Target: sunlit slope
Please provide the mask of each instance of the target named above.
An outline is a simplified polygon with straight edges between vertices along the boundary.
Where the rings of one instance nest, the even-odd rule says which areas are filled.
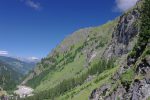
[[[49,56],[43,59],[29,76],[25,82],[27,81],[27,83],[26,84],[35,88],[35,92],[38,92],[49,89],[55,86],[65,79],[69,79],[70,78],[75,77],[86,71],[87,71],[87,69],[91,67],[91,65],[97,62],[102,55],[104,51],[108,45],[111,41],[112,33],[117,22],[117,19],[113,21],[111,21],[103,25],[98,27],[82,29],[73,33],[73,34],[68,37],[62,41],[62,43],[55,48],[49,55]]]

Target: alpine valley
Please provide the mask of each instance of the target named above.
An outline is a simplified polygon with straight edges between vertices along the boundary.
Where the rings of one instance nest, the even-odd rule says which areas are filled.
[[[150,0],[138,0],[135,6],[130,9],[122,14],[122,15],[111,21],[109,21],[105,24],[100,26],[95,27],[91,27],[78,30],[66,38],[54,49],[46,57],[41,59],[42,60],[35,65],[37,66],[33,68],[34,63],[29,63],[12,58],[6,57],[0,57],[0,86],[9,93],[10,89],[11,90],[18,84],[29,87],[33,89],[32,95],[27,95],[23,98],[18,98],[18,100],[150,100]]]
[[[36,63],[35,61],[27,62],[29,61],[23,61],[20,59],[19,61],[19,58],[3,56],[0,56],[0,90],[1,88],[0,93],[0,97],[3,93],[2,92],[1,94],[2,90],[9,91],[7,92],[12,91],[17,87],[15,86],[21,82],[23,77],[26,75],[27,75],[27,73],[35,67]]]

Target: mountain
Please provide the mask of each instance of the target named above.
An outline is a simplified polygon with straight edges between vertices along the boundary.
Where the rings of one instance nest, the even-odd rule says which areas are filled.
[[[0,87],[3,88],[3,89],[8,91],[9,90],[13,90],[18,83],[20,79],[22,76],[22,74],[17,72],[11,68],[13,68],[14,67],[0,60]]]
[[[114,56],[124,57],[123,61],[118,65],[119,69],[112,76],[110,80],[109,78],[109,82],[106,83],[97,88],[98,89],[93,90],[90,96],[90,100],[97,100],[101,98],[105,100],[118,100],[116,99],[123,100],[149,100],[150,98],[150,92],[149,94],[150,88],[150,24],[149,26],[150,20],[150,11],[149,13],[150,5],[150,0],[141,0],[136,7],[125,14],[121,18],[119,24],[117,28],[119,34],[115,34],[113,37],[114,42],[112,42],[108,48],[105,53],[107,58],[110,52],[114,58]],[[126,44],[131,44],[125,41],[127,41],[129,36],[135,36],[137,37],[136,42],[133,47],[131,51],[124,55],[125,52],[128,47],[123,48],[121,54],[116,52],[120,49],[120,45],[125,43]],[[127,22],[126,19],[131,18],[137,19],[135,18],[136,16],[138,20],[136,22],[133,27],[139,27],[138,30],[128,31],[123,31],[125,26],[123,25]],[[134,22],[132,19],[127,25],[131,25],[130,22]],[[131,32],[136,33],[138,34],[132,35],[130,34]],[[131,27],[128,28],[131,29]]]
[[[26,61],[20,60],[16,58],[3,56],[0,56],[0,87],[7,91],[8,91],[12,90],[11,91],[16,88],[16,85],[18,85],[23,77],[31,70],[34,68],[37,62],[37,60],[35,61],[31,60],[33,61],[28,61],[30,60]]]
[[[28,73],[28,72],[34,68],[37,62],[38,61],[36,61],[22,60],[22,59],[10,57],[2,56],[0,56],[0,60],[6,63],[7,64],[13,66],[11,68],[17,72],[22,73],[24,75]]]
[[[52,88],[54,86],[65,79],[68,79],[75,76],[79,75],[89,68],[90,68],[89,64],[90,65],[94,64],[94,60],[99,59],[103,53],[107,46],[111,41],[111,33],[114,29],[114,28],[117,23],[118,19],[116,19],[116,20],[108,22],[108,23],[102,26],[87,28],[79,30],[75,32],[71,35],[62,41],[62,43],[53,50],[48,56],[48,57],[42,59],[41,61],[36,67],[29,75],[23,83],[25,84],[28,80],[27,85],[34,87],[36,90],[37,91],[43,91],[43,90]],[[55,83],[57,84],[52,84]]]
[[[29,74],[22,83],[35,89],[34,92],[34,96],[28,97],[24,100],[89,100],[146,100],[150,98],[150,41],[150,11],[149,13],[150,5],[150,0],[139,0],[135,7],[126,12],[121,16],[112,21],[108,22],[101,26],[82,29],[75,32],[71,35],[65,39],[46,57],[41,60],[37,65]]]
[[[34,57],[25,58],[19,57],[13,57],[11,58],[15,58],[21,61],[29,63],[35,63],[35,64],[41,61],[39,60],[41,59]]]

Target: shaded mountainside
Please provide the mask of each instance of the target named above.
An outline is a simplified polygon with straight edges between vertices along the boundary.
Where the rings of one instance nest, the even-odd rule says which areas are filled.
[[[8,90],[13,90],[15,88],[16,84],[18,84],[19,81],[22,76],[21,74],[12,69],[12,66],[0,60],[0,87],[4,89],[5,90],[10,91]]]
[[[0,56],[0,87],[7,91],[11,91],[14,90],[19,83],[21,81],[25,74],[26,74],[32,69],[33,69],[34,66],[35,68],[35,63],[31,62],[26,62],[19,60],[15,58],[10,57]]]
[[[2,56],[0,56],[0,60],[6,63],[7,64],[11,65],[12,66],[11,69],[15,70],[15,71],[24,75],[26,74],[35,67],[36,63],[32,62],[22,61],[18,59],[10,57]]]
[[[144,0],[140,0],[135,7],[126,12],[121,16],[113,21],[107,23],[103,25],[98,27],[82,29],[77,31],[67,38],[50,53],[47,57],[42,59],[42,60],[37,66],[26,78],[22,83],[32,87],[35,89],[35,95],[31,97],[26,98],[25,100],[89,100],[129,100],[127,99],[136,100],[147,100],[150,96],[149,92],[150,90],[150,75],[149,77],[150,71],[150,30],[149,24],[150,22],[150,14],[148,9],[150,8],[150,0],[145,0],[146,3],[143,4]]]

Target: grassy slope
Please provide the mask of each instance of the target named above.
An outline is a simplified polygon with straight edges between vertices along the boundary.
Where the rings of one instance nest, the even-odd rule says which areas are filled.
[[[69,91],[62,96],[61,96],[55,99],[60,100],[88,100],[88,98],[92,90],[95,90],[93,89],[97,88],[105,83],[109,83],[111,82],[110,79],[113,74],[117,71],[118,67],[116,67],[110,70],[107,70],[100,74],[101,75],[95,76],[95,77],[92,81],[82,84],[82,85],[75,88],[70,91]]]
[[[87,69],[84,65],[86,62],[86,56],[83,52],[83,54],[81,54],[81,51],[77,52],[77,54],[76,54],[73,62],[69,62],[68,64],[63,65],[65,59],[61,61],[61,59],[65,58],[65,53],[60,51],[62,50],[61,49],[59,45],[55,50],[55,51],[59,52],[59,56],[57,57],[55,57],[57,62],[59,62],[56,66],[55,70],[51,71],[46,75],[43,78],[40,82],[40,84],[35,88],[35,92],[39,92],[44,90],[49,89],[60,83],[62,80],[72,78],[70,77],[75,77],[83,72]],[[74,38],[74,37],[78,37],[76,34],[80,36],[80,35],[83,36],[84,34],[85,33],[80,33],[80,31],[75,32],[74,34],[70,36],[61,43],[60,45],[67,46],[65,45],[69,45],[69,47],[70,49],[72,45],[74,47],[66,53],[70,53],[74,54],[76,50],[80,47],[84,45],[85,41],[88,43],[87,45],[83,47],[82,52],[85,50],[88,50],[89,48],[93,48],[96,53],[97,51],[97,56],[91,61],[91,65],[97,61],[101,56],[103,52],[107,46],[111,41],[111,35],[113,31],[115,24],[116,26],[117,20],[115,20],[110,22],[109,22],[101,26],[93,28],[89,28],[90,32],[89,30],[88,36],[85,39],[85,40],[81,38],[81,40],[79,37],[79,40],[73,44],[67,44],[67,43],[71,42],[69,38],[75,39]],[[98,46],[95,50],[95,46],[92,46],[97,43],[98,44],[104,44],[104,46]],[[92,87],[91,91],[93,89]]]
[[[112,81],[111,79],[114,74],[118,71],[120,67],[119,66],[124,60],[127,56],[128,55],[125,55],[121,57],[122,58],[117,59],[115,63],[116,67],[112,68],[113,69],[106,70],[100,74],[99,75],[95,75],[93,79],[91,80],[93,81],[86,82],[80,86],[78,86],[75,88],[67,92],[63,95],[60,96],[55,99],[58,100],[88,100],[88,98],[93,90],[97,88],[98,88],[106,83],[111,83]],[[113,89],[121,82],[115,82],[117,83],[112,86],[112,90],[109,92],[113,91]]]
[[[36,91],[39,91],[47,89],[52,87],[56,85],[63,80],[66,79],[73,77],[75,76],[73,75],[76,75],[79,71],[83,70],[83,67],[82,66],[84,61],[84,57],[82,57],[84,56],[80,57],[80,61],[77,61],[77,60],[72,63],[70,63],[64,67],[64,69],[60,71],[61,70],[58,70],[54,72],[50,73],[46,76],[44,80],[46,81],[44,81],[40,84],[41,85],[36,88]]]

